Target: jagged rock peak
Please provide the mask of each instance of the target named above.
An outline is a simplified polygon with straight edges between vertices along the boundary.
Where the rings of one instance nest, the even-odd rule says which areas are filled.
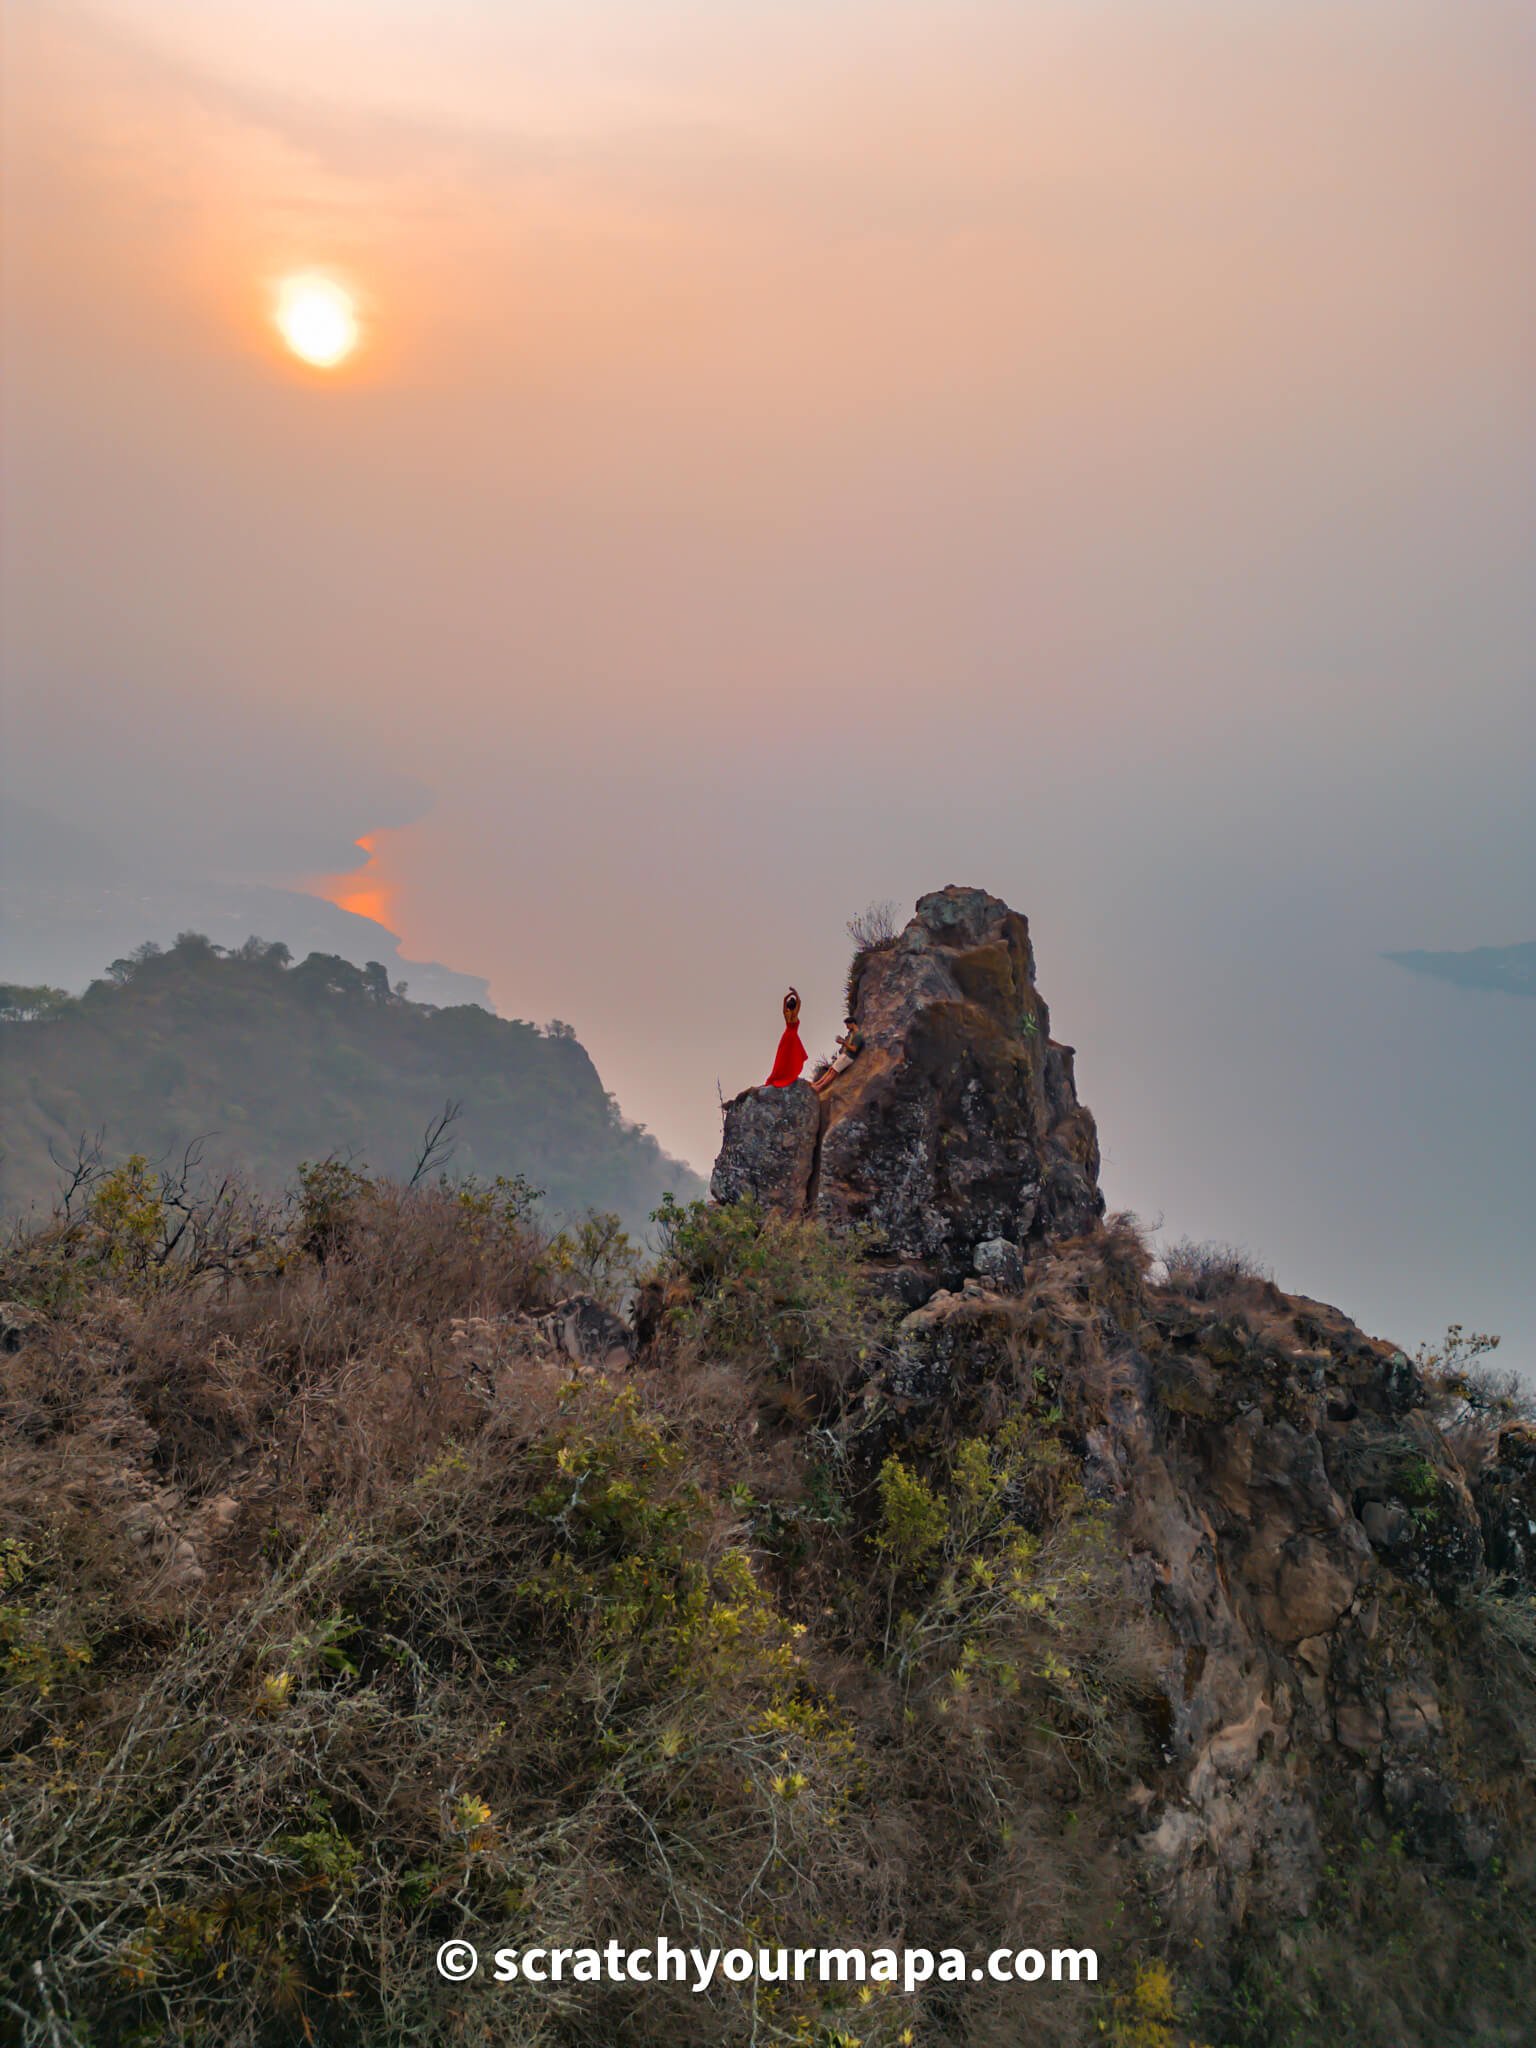
[[[1051,1039],[1049,1012],[1037,989],[1028,920],[983,890],[951,886],[920,898],[913,918],[898,935],[859,954],[850,977],[851,1008],[865,1040],[863,1052],[821,1099],[813,1122],[803,1089],[749,1089],[727,1105],[724,1138],[710,1187],[717,1201],[752,1194],[791,1213],[814,1214],[834,1228],[869,1225],[894,1286],[914,1304],[962,1281],[975,1267],[977,1247],[1001,1239],[1027,1258],[1042,1242],[1086,1229],[1103,1213],[1094,1119],[1077,1101],[1071,1048]]]

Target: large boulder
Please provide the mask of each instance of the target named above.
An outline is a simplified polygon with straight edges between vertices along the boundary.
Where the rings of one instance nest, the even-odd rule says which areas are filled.
[[[537,1326],[543,1335],[576,1364],[611,1370],[625,1369],[632,1363],[636,1347],[634,1330],[590,1295],[576,1294],[560,1302],[538,1319]]]
[[[814,1212],[835,1229],[867,1224],[910,1300],[920,1302],[940,1286],[956,1288],[973,1268],[977,1246],[997,1239],[1022,1248],[1025,1258],[1045,1240],[1086,1230],[1103,1214],[1094,1119],[1076,1100],[1072,1048],[1052,1041],[1048,1010],[1036,987],[1027,920],[984,891],[952,886],[921,898],[914,918],[892,943],[867,951],[856,964],[852,1005],[866,1048],[828,1092],[813,1194]]]
[[[799,1080],[786,1088],[764,1086],[748,1089],[726,1105],[722,1145],[711,1177],[710,1194],[718,1204],[750,1198],[791,1215],[804,1215],[808,1209],[820,1119],[820,1102],[808,1083]]]

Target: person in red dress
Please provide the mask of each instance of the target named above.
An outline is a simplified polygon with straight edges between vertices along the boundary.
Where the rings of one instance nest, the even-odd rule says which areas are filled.
[[[783,1088],[791,1085],[799,1078],[806,1063],[807,1055],[799,1034],[800,998],[796,989],[791,987],[783,999],[783,1012],[785,1024],[772,1069],[764,1085]]]

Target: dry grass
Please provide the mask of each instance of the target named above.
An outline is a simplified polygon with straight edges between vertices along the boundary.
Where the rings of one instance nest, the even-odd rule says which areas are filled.
[[[885,1328],[851,1254],[763,1221],[726,1239],[700,1214],[671,1219],[667,1338],[642,1390],[571,1371],[541,1343],[535,1318],[582,1252],[540,1234],[516,1197],[382,1186],[327,1166],[233,1271],[160,1259],[164,1224],[138,1181],[13,1248],[4,1290],[35,1305],[0,1392],[0,1749],[7,1807],[4,2008],[27,2043],[379,2041],[895,2043],[920,2014],[910,1998],[857,2007],[852,1988],[655,1993],[643,2013],[620,1987],[446,1989],[429,1972],[439,1939],[644,1940],[1011,1944],[1107,1931],[1116,1906],[1092,1829],[1064,1834],[1058,1796],[1100,1781],[1129,1734],[1094,1649],[1116,1574],[1070,1516],[1052,1545],[1027,1539],[1007,1506],[1016,1458],[938,1476],[952,1532],[932,1565],[883,1574],[871,1504],[850,1497],[836,1437],[838,1398],[868,1370]],[[931,1993],[927,2039],[1003,2040],[1004,2005]],[[1065,1988],[1035,1998],[1042,2043],[1079,2040],[1089,1995]],[[980,1591],[973,1564],[1040,1595],[1037,1610]]]
[[[1192,1301],[1220,1309],[1248,1305],[1273,1289],[1272,1275],[1241,1248],[1221,1243],[1199,1242],[1186,1238],[1166,1246],[1160,1254],[1161,1280],[1166,1287]]]
[[[1267,1935],[1244,1937],[1220,1965],[1185,1947],[1177,2000],[1161,1958],[1176,1945],[1132,1877],[1127,1796],[1159,1768],[1155,1631],[1128,1593],[1115,1518],[1082,1490],[1082,1441],[1125,1397],[1150,1315],[1147,1250],[1126,1218],[1060,1248],[1005,1308],[1001,1364],[910,1449],[869,1469],[857,1456],[860,1390],[889,1362],[892,1334],[851,1245],[746,1212],[671,1211],[650,1292],[658,1333],[645,1370],[618,1382],[570,1367],[539,1334],[538,1313],[578,1275],[617,1291],[632,1264],[603,1225],[558,1240],[539,1230],[519,1189],[389,1188],[327,1164],[280,1216],[241,1220],[214,1262],[164,1250],[166,1221],[141,1183],[119,1183],[11,1251],[0,1292],[24,1301],[0,1385],[0,2014],[24,2048],[489,2042],[495,2048],[898,2048],[904,2041],[1009,2048],[1020,2039],[1020,1992],[966,1985],[859,2003],[852,1986],[664,1988],[444,1986],[430,1972],[436,1943],[696,1942],[1098,1947],[1107,1983],[1028,1992],[1028,2038],[1042,2048],[1252,2043],[1353,2038],[1311,2034]],[[1363,1894],[1350,1886],[1312,1949],[1342,2011],[1349,1964],[1384,2010],[1421,2011],[1348,1936]],[[1479,1620],[1517,1691],[1529,1636],[1504,1607]],[[1195,2037],[1173,2015],[1207,1982],[1217,2016]]]
[[[848,919],[846,930],[857,951],[864,952],[882,948],[892,943],[898,934],[897,909],[894,901],[884,900],[870,903],[867,907]]]

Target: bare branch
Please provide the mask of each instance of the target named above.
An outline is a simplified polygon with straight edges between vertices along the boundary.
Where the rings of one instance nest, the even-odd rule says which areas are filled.
[[[414,1188],[431,1172],[444,1168],[452,1158],[457,1143],[446,1135],[462,1115],[462,1101],[449,1099],[437,1117],[427,1126],[415,1166],[407,1185]]]

